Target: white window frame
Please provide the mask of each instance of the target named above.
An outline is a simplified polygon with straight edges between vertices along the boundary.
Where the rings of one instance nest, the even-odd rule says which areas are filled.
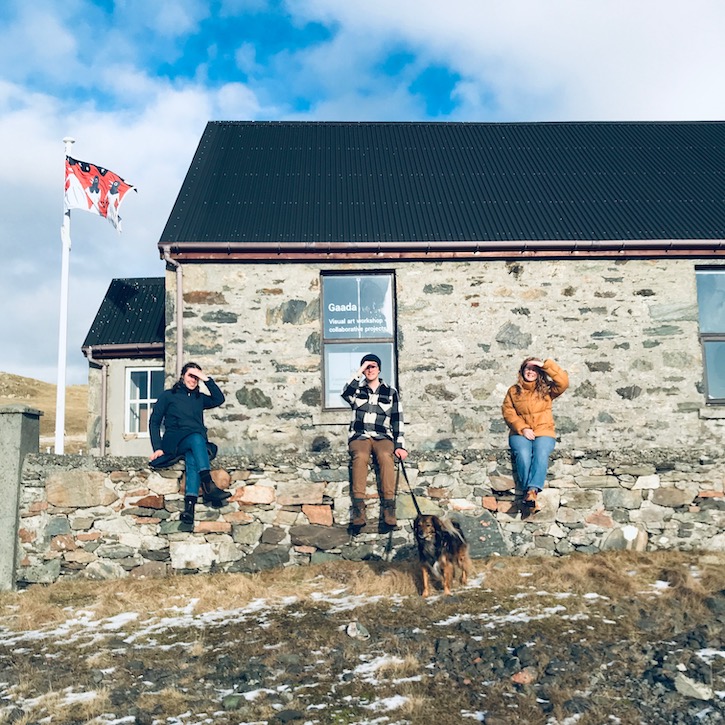
[[[350,272],[332,271],[321,271],[320,276],[321,335],[322,407],[325,412],[350,408],[340,394],[351,373],[358,368],[361,357],[368,353],[378,354],[382,362],[381,378],[389,385],[397,388],[397,332],[396,279],[394,270],[376,270],[361,269]],[[383,300],[379,316],[383,324],[359,324],[360,320],[370,319],[371,312],[364,312],[359,290],[359,280],[371,282],[371,278],[379,278],[385,287],[386,280],[388,293]],[[325,291],[326,280],[335,279],[338,283],[347,277],[358,292],[357,297],[351,297],[349,301],[357,306],[357,311],[335,313],[326,308],[329,298]],[[351,321],[357,316],[358,323],[353,323],[348,332],[342,332],[345,326],[336,326],[332,320],[342,316]]]
[[[164,376],[164,366],[145,366],[139,367],[135,366],[126,368],[124,398],[124,408],[125,412],[124,421],[124,429],[125,435],[134,436],[141,438],[149,438],[148,422],[157,398],[151,397],[151,377],[152,373],[159,373],[162,378],[162,387]],[[148,397],[142,398],[131,399],[131,394],[132,388],[131,379],[132,373],[146,373],[147,377],[147,385]],[[146,404],[148,412],[146,420],[146,430],[131,430],[132,417],[131,412],[132,405],[140,406],[136,408],[137,412],[142,404]],[[140,416],[138,416],[140,426]]]

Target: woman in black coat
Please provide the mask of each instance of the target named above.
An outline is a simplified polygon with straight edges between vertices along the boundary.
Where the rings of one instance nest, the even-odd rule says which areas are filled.
[[[171,389],[165,390],[156,401],[149,422],[149,428],[153,452],[150,458],[150,465],[155,468],[164,468],[183,456],[186,464],[185,507],[180,520],[185,524],[193,524],[195,506],[201,486],[204,502],[219,507],[231,493],[218,489],[213,482],[210,471],[210,446],[215,453],[216,447],[207,441],[207,430],[204,424],[203,411],[224,404],[225,397],[214,381],[196,363],[188,362],[182,369],[180,378]],[[210,395],[202,394],[199,388],[200,379],[206,384]],[[163,437],[161,433],[162,424],[164,428]]]

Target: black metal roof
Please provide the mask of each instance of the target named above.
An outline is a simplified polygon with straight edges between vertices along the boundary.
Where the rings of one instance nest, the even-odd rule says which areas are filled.
[[[82,346],[84,351],[91,346],[94,357],[96,352],[95,348],[114,346],[124,346],[127,358],[130,346],[140,346],[145,347],[163,345],[165,334],[165,299],[164,278],[132,278],[130,279],[113,279],[103,300]]]
[[[245,243],[318,243],[432,242],[436,248],[455,241],[493,243],[503,240],[705,240],[725,238],[725,122],[448,123],[434,122],[210,122],[207,126],[158,245]]]

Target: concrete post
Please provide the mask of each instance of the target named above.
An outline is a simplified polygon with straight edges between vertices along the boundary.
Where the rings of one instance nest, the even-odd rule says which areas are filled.
[[[23,462],[27,454],[39,452],[40,417],[42,412],[23,405],[0,406],[0,591],[8,591],[15,588],[15,570],[17,554],[18,530],[18,509]]]

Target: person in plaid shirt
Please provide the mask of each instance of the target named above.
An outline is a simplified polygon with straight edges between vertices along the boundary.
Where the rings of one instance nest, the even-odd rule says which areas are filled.
[[[380,379],[381,359],[373,354],[366,354],[361,361],[361,366],[342,391],[342,397],[350,404],[353,414],[349,429],[348,444],[352,462],[352,510],[351,527],[356,534],[367,524],[365,494],[371,454],[374,454],[380,471],[382,494],[382,506],[384,525],[391,529],[397,526],[396,514],[394,457],[404,460],[408,454],[405,448],[403,429],[404,425],[402,405],[397,390],[386,384]]]

